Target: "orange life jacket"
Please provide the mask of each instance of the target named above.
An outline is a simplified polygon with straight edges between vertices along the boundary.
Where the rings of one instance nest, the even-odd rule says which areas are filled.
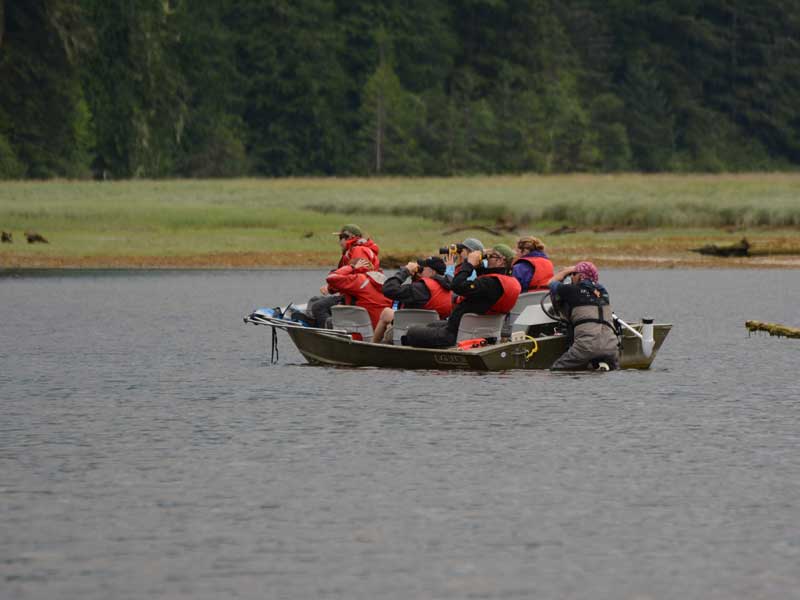
[[[536,291],[549,289],[548,284],[554,274],[554,269],[552,263],[549,258],[534,256],[532,257],[522,257],[514,261],[514,264],[521,261],[527,261],[534,269],[533,275],[527,286],[527,291]]]
[[[372,263],[375,270],[380,270],[379,265],[380,261],[378,256],[379,252],[379,248],[372,239],[358,238],[354,237],[347,241],[346,248],[343,252],[339,262],[338,268],[349,265],[353,258],[364,258]]]
[[[503,293],[496,303],[490,307],[486,314],[503,314],[508,313],[515,304],[521,292],[521,285],[517,279],[511,276],[493,273],[480,275],[479,277],[494,277],[499,281],[503,289]]]
[[[439,282],[432,278],[424,277],[420,279],[426,286],[430,294],[430,299],[422,308],[430,310],[436,310],[442,320],[450,315],[452,308],[451,295],[450,291],[443,287]]]
[[[384,309],[391,306],[392,302],[382,294],[382,286],[362,272],[357,279],[359,286],[357,293],[353,293],[344,290],[341,292],[345,300],[345,304],[360,306],[366,309],[369,314],[373,328],[376,327],[381,314]]]

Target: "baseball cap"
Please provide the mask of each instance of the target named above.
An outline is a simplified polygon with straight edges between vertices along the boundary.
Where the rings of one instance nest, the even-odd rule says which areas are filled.
[[[443,275],[446,271],[446,265],[443,259],[439,257],[435,257],[431,256],[433,257],[428,257],[421,261],[419,264],[424,267],[428,267],[436,271],[439,275]]]
[[[362,237],[363,235],[362,231],[357,225],[353,224],[347,224],[341,227],[340,232],[334,232],[333,235],[337,235],[348,234],[355,237]]]
[[[474,238],[467,238],[461,243],[471,251],[480,251],[484,250],[484,246],[478,239]]]
[[[510,247],[505,244],[497,244],[491,249],[494,251],[503,256],[507,260],[513,260],[515,256],[514,251]]]

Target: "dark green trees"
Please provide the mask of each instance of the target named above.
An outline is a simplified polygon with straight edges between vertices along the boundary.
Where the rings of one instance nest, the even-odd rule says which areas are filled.
[[[181,137],[187,118],[187,98],[189,94],[184,75],[177,60],[177,47],[183,32],[176,27],[176,14],[170,3],[159,0],[130,0],[108,2],[104,0],[83,0],[84,18],[94,31],[95,43],[84,65],[83,79],[95,127],[96,146],[95,169],[115,177],[159,177],[175,173]]]
[[[90,41],[90,31],[82,20],[77,6],[68,0],[5,0],[0,11],[0,117],[0,177],[26,177],[41,178],[60,176],[79,177],[88,174],[92,141],[88,111],[80,81],[78,65]]]
[[[484,173],[599,171],[709,171],[796,168],[800,161],[800,3],[770,0],[755,4],[739,0],[221,0],[0,0],[0,177],[216,177],[250,175],[441,175]]]

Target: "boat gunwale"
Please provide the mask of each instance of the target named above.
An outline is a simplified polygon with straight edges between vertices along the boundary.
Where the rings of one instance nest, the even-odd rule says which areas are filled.
[[[527,354],[533,348],[532,343],[549,345],[565,338],[565,334],[544,335],[515,340],[511,340],[465,349],[454,346],[442,348],[426,348],[379,343],[355,339],[346,330],[316,328],[272,316],[251,314],[244,322],[259,325],[266,325],[286,331],[299,351],[309,362],[328,366],[351,367],[408,368],[415,369],[424,367],[402,366],[403,356],[414,356],[419,359],[428,356],[441,365],[439,358],[448,357],[460,357],[450,368],[473,370],[493,370],[487,361],[495,361],[494,356],[501,353]],[[377,353],[366,365],[363,360],[336,359],[333,355],[344,352],[348,346],[361,356],[366,350]],[[659,342],[651,357],[642,357],[641,362],[635,354],[630,357],[633,362],[621,368],[649,369],[661,344]],[[314,339],[323,340],[339,349],[332,352],[318,352],[314,344]],[[655,323],[654,330],[663,332],[662,341],[672,329],[673,323]],[[638,336],[627,330],[622,333],[622,339],[635,342]],[[641,330],[644,322],[630,324],[634,329]],[[392,365],[379,365],[381,355]],[[462,363],[468,356],[471,364]],[[475,359],[479,361],[480,365],[474,364]]]
[[[533,338],[537,343],[564,337],[563,334],[550,335],[513,341],[513,340],[480,346],[476,348],[464,349],[454,346],[442,348],[427,348],[411,346],[400,346],[354,339],[349,333],[341,329],[327,329],[315,327],[308,327],[295,322],[273,317],[261,316],[258,321],[251,319],[248,322],[258,325],[267,325],[282,329],[288,333],[292,330],[298,330],[308,334],[326,336],[338,339],[343,342],[354,344],[371,346],[394,351],[421,351],[439,353],[443,351],[459,353],[481,354],[501,347],[519,345],[526,343],[530,344]],[[673,323],[654,323],[654,328],[662,329],[667,328],[671,330]],[[636,338],[635,334],[625,331],[621,334],[623,338]],[[632,323],[631,326],[641,328],[642,323]]]

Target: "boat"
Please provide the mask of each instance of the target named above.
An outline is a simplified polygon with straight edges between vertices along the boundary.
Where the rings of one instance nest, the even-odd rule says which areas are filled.
[[[505,322],[506,330],[502,335],[463,339],[455,347],[438,349],[422,348],[364,341],[365,335],[353,327],[334,322],[334,329],[327,329],[307,326],[302,321],[291,319],[298,307],[259,308],[243,318],[245,323],[271,326],[273,338],[273,363],[277,352],[277,330],[285,331],[298,350],[310,364],[343,367],[371,367],[397,369],[496,371],[524,369],[548,369],[568,348],[568,339],[563,324],[542,300],[542,293],[524,294]],[[629,324],[615,316],[621,329],[622,350],[619,364],[622,369],[649,369],[671,329],[671,324],[657,324],[646,318],[637,323]],[[594,367],[602,369],[602,363]]]

